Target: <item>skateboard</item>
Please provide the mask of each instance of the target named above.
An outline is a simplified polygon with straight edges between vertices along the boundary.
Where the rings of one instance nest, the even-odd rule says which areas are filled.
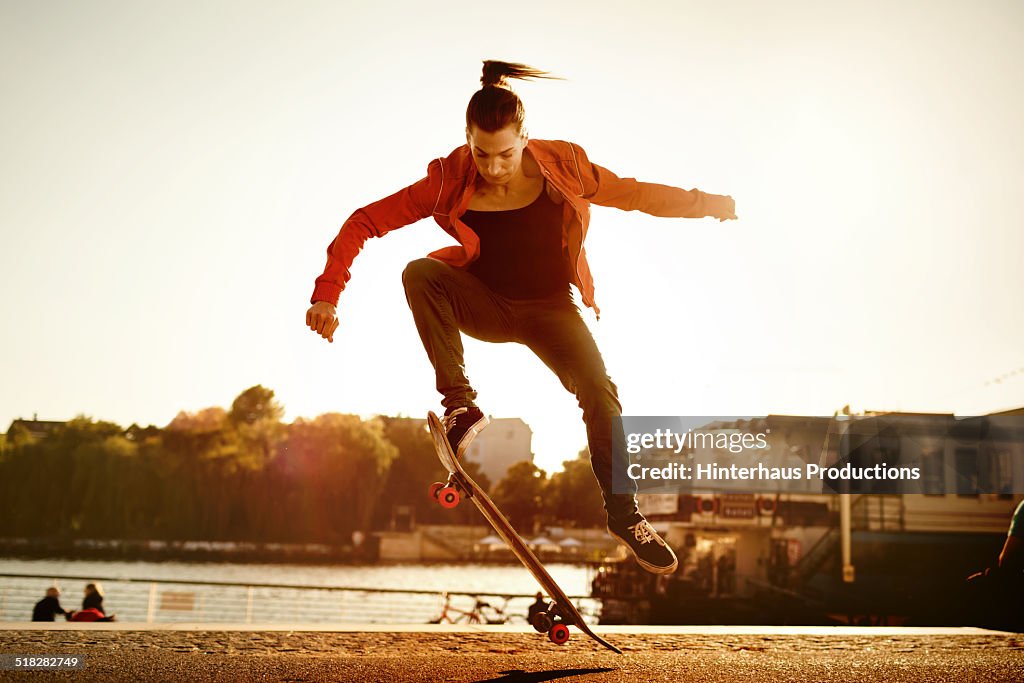
[[[429,411],[427,421],[439,459],[449,474],[448,482],[436,482],[430,486],[430,494],[443,508],[454,508],[464,496],[471,500],[497,533],[537,581],[551,600],[546,611],[538,612],[530,623],[539,633],[546,633],[552,642],[559,645],[565,644],[570,637],[569,626],[575,626],[599,644],[612,651],[622,655],[621,650],[606,641],[592,631],[573,604],[493,502],[462,468],[451,447],[439,418],[435,413]]]

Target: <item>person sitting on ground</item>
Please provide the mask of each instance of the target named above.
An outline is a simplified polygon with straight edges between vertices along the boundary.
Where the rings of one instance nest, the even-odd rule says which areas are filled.
[[[98,610],[101,614],[106,614],[103,605],[103,600],[104,596],[102,588],[98,583],[90,583],[85,586],[82,607],[83,610],[94,608]]]
[[[59,603],[60,590],[56,587],[51,587],[46,590],[45,597],[35,604],[32,619],[33,622],[54,622],[56,614],[68,614]]]
[[[109,622],[117,620],[115,615],[106,615],[103,605],[103,600],[104,596],[102,588],[99,583],[90,583],[85,586],[84,592],[84,596],[81,610],[69,612],[65,615],[69,621],[78,622],[91,622],[96,621]]]
[[[541,592],[537,592],[535,596],[535,602],[530,605],[528,609],[528,620],[532,625],[534,616],[538,613],[546,611],[547,605]]]

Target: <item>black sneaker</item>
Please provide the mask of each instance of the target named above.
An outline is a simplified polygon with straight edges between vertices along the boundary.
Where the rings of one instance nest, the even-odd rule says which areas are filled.
[[[673,551],[641,514],[637,513],[622,520],[609,519],[607,528],[612,537],[628,548],[632,552],[640,566],[647,571],[656,574],[669,574],[677,570],[678,560]]]
[[[473,439],[489,424],[489,420],[477,406],[467,407],[449,408],[442,420],[442,424],[445,429],[447,438],[457,458],[461,460]]]

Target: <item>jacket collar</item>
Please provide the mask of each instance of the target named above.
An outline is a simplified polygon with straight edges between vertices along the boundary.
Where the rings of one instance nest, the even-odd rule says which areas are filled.
[[[578,180],[578,174],[572,174],[571,179],[559,170],[562,162],[576,159],[566,142],[529,139],[523,153],[530,154],[537,163],[543,176],[557,187],[574,207],[582,193],[582,180]],[[449,161],[454,162],[458,171],[464,178],[464,187],[454,210],[456,215],[461,215],[470,201],[470,197],[474,193],[476,180],[479,175],[468,144],[464,144],[452,152],[448,157]]]
[[[531,139],[527,143],[523,153],[530,153],[536,161],[543,164],[553,163],[563,160],[564,156],[558,154],[558,148],[552,141]],[[468,144],[464,144],[453,151],[448,160],[456,162],[458,166],[464,169],[469,180],[475,180],[477,175],[476,166],[471,157],[471,153]]]

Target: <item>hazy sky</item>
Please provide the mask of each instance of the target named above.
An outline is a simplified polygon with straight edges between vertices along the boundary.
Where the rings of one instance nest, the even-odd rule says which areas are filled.
[[[329,411],[418,415],[440,407],[431,371],[406,305],[400,277],[404,264],[451,241],[431,220],[367,242],[340,303],[341,326],[330,345],[303,326],[306,307],[329,242],[352,211],[421,178],[428,162],[462,144],[465,105],[478,86],[482,59],[522,61],[569,79],[519,84],[532,137],[575,140],[597,162],[623,176],[735,196],[739,221],[664,219],[596,207],[587,244],[603,318],[586,315],[629,415],[831,414],[838,407],[976,413],[1024,405],[1024,224],[1017,203],[1024,189],[1024,4],[1007,2],[520,2],[515,4],[382,2],[0,2],[0,284],[0,430],[18,416],[62,420],[80,413],[121,423],[167,424],[178,411],[228,405],[241,390],[258,383],[275,390],[290,419]],[[484,410],[499,417],[520,416],[532,426],[538,464],[555,469],[586,443],[576,401],[526,348],[467,341],[467,364]]]

